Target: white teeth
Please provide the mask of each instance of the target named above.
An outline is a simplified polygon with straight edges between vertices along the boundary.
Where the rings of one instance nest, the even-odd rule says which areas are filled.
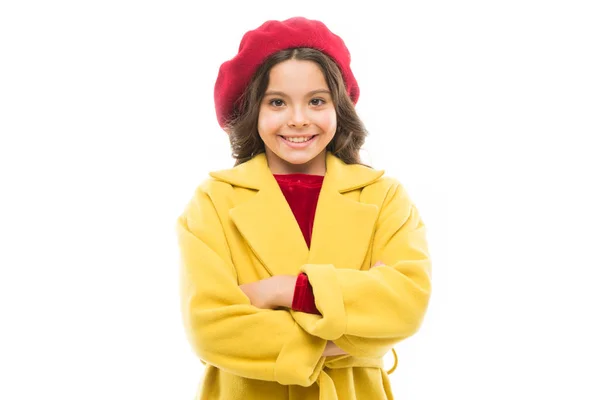
[[[310,140],[313,137],[309,137],[305,138],[284,138],[284,139],[292,142],[299,143],[305,142]]]

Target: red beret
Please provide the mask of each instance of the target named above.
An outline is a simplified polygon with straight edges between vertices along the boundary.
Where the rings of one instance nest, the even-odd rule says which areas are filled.
[[[317,49],[331,57],[337,64],[341,71],[345,84],[347,92],[355,105],[358,100],[360,91],[356,80],[350,68],[350,54],[343,40],[328,29],[322,22],[301,17],[295,17],[283,21],[269,20],[256,29],[247,32],[242,39],[236,56],[230,60],[223,63],[220,67],[214,90],[215,107],[218,121],[221,127],[225,127],[226,122],[233,112],[235,103],[240,98],[255,72],[264,61],[271,55],[279,51],[291,48],[306,47]]]

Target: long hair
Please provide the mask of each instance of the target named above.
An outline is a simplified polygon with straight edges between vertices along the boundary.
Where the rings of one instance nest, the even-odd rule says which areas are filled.
[[[318,64],[324,76],[332,96],[337,119],[337,128],[333,138],[325,149],[329,151],[347,164],[359,164],[369,166],[361,162],[359,151],[363,146],[368,133],[357,114],[353,103],[346,91],[342,75],[336,63],[327,55],[315,49],[309,48],[293,48],[280,51],[270,56],[257,70],[234,108],[233,113],[226,126],[231,146],[232,156],[236,161],[236,166],[249,160],[256,155],[265,152],[265,145],[258,132],[258,117],[261,103],[269,83],[269,73],[274,66],[284,61],[292,59],[312,61]]]

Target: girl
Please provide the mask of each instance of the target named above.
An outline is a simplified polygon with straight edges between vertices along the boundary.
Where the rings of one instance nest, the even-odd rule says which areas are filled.
[[[360,91],[350,67],[350,55],[342,39],[330,31],[322,22],[295,17],[284,21],[268,21],[243,36],[237,56],[221,65],[215,86],[215,104],[218,121],[229,137],[236,162],[233,168],[212,173],[199,187],[176,223],[182,258],[182,309],[185,329],[192,347],[207,368],[196,399],[206,400],[323,399],[393,399],[382,358],[395,344],[417,332],[431,297],[430,265],[424,225],[415,206],[398,181],[360,163],[359,151],[367,134],[355,110]]]

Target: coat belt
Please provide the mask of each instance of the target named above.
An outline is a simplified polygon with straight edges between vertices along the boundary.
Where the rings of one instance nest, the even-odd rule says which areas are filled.
[[[338,400],[337,394],[333,380],[326,371],[327,368],[328,370],[354,367],[363,367],[384,368],[383,358],[360,358],[345,356],[336,356],[326,360],[320,373],[317,379],[317,382],[320,388],[319,400]],[[394,367],[389,371],[386,372],[389,374],[395,370],[397,363],[397,354],[393,351],[395,359]]]

